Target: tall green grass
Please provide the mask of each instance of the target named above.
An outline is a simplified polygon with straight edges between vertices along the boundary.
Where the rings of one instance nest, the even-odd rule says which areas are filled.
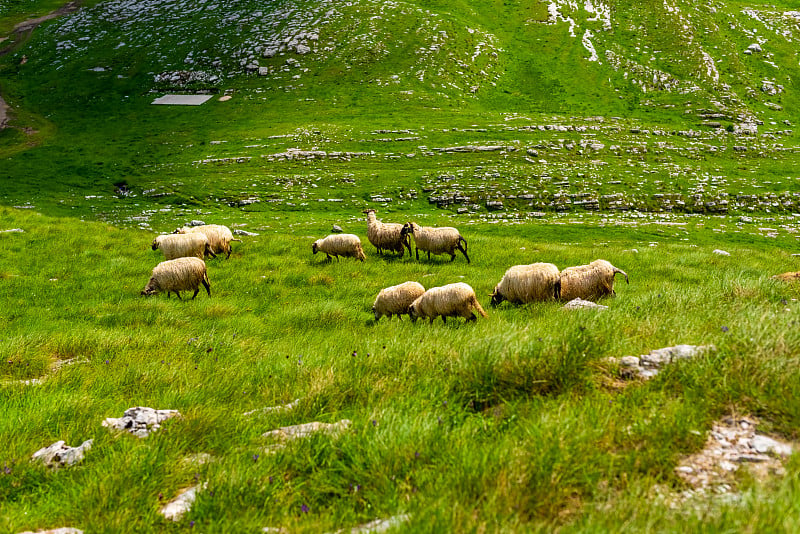
[[[741,505],[703,499],[701,515],[688,504],[681,513],[664,504],[641,502],[654,494],[684,489],[673,470],[680,458],[701,448],[712,421],[733,411],[758,417],[763,431],[795,440],[800,415],[793,400],[797,395],[796,288],[768,278],[789,268],[790,255],[776,252],[770,240],[737,243],[736,236],[698,228],[689,234],[700,246],[667,239],[656,247],[643,247],[646,231],[607,231],[600,245],[590,225],[567,238],[559,225],[465,225],[473,262],[381,257],[367,244],[367,261],[326,262],[311,254],[307,228],[243,238],[229,260],[209,260],[212,297],[201,293],[194,301],[138,296],[160,254],[149,249],[152,233],[3,208],[3,225],[25,230],[0,234],[4,333],[0,342],[3,417],[0,421],[2,526],[11,532],[70,524],[91,531],[169,531],[194,526],[208,532],[257,530],[268,525],[298,531],[329,531],[407,512],[413,531],[674,530],[678,528],[740,530],[744,525],[735,505],[750,511],[757,529],[792,528],[797,476],[796,461],[788,462],[786,475],[761,485],[741,476]],[[607,258],[630,274],[632,284],[619,283],[606,311],[565,311],[556,303],[488,307],[488,294],[510,264],[551,260],[561,267]],[[408,279],[429,287],[460,280],[472,284],[490,315],[474,323],[373,319],[369,308],[379,289]],[[690,361],[676,363],[648,382],[622,382],[608,357],[639,354],[678,343],[713,344],[717,349]],[[145,440],[112,433],[100,423],[136,405],[178,410],[184,415]],[[261,434],[277,427],[313,421],[333,422],[347,418],[353,425],[339,438],[318,435],[270,455]],[[91,437],[96,441],[80,466],[54,471],[28,461],[33,451],[61,439],[74,446]],[[156,512],[181,488],[206,483],[193,509],[175,526]],[[294,411],[244,416],[244,412],[297,399],[301,402]],[[185,459],[200,452],[214,459],[200,466]],[[730,258],[711,254],[714,245],[730,251]],[[52,364],[74,358],[78,362],[52,371]],[[366,242],[364,225],[354,230]]]

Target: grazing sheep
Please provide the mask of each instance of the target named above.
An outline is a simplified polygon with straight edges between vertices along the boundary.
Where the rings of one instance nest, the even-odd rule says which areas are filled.
[[[324,238],[316,241],[312,244],[312,251],[314,255],[319,251],[326,253],[327,259],[329,262],[332,256],[336,257],[338,262],[338,256],[349,257],[354,257],[363,262],[366,257],[361,244],[359,237],[353,234],[331,234]]]
[[[205,235],[198,233],[185,234],[185,235],[180,234],[158,235],[153,241],[152,246],[152,250],[156,250],[160,248],[164,254],[166,260],[170,260],[182,257],[196,257],[202,259],[207,255],[216,257]]]
[[[468,321],[477,319],[472,310],[476,309],[484,318],[488,316],[479,303],[472,287],[465,283],[455,283],[439,287],[432,288],[416,299],[409,307],[409,315],[414,322],[418,318],[429,318],[431,324],[436,317],[441,316],[445,324],[448,316],[462,316]]]
[[[226,253],[226,260],[230,255],[232,251],[231,246],[231,241],[236,241],[241,242],[241,240],[233,237],[231,230],[227,226],[212,224],[192,227],[182,227],[175,230],[172,234],[180,234],[199,233],[205,235],[213,252],[216,254]]]
[[[587,265],[572,267],[563,270],[560,275],[559,282],[559,298],[565,301],[570,301],[576,298],[580,298],[585,300],[594,301],[602,297],[615,294],[613,287],[616,273],[620,273],[624,275],[627,283],[629,283],[628,276],[625,272],[615,267],[607,261],[598,259]]]
[[[505,300],[513,304],[522,304],[537,301],[553,300],[557,298],[557,288],[559,277],[559,269],[551,263],[535,263],[528,265],[516,265],[508,269],[500,281],[495,287],[491,297],[491,305],[496,306]]]
[[[180,291],[189,290],[194,290],[192,299],[196,298],[201,283],[210,297],[210,284],[207,274],[205,262],[201,259],[193,257],[183,257],[159,263],[153,270],[150,278],[145,288],[141,291],[141,295],[147,296],[161,292],[166,291],[168,298],[173,291],[181,300]]]
[[[395,313],[399,317],[403,314],[408,314],[410,304],[425,292],[424,288],[419,282],[409,281],[404,283],[386,288],[381,290],[376,298],[372,308],[376,321],[386,314],[390,320]]]
[[[410,257],[411,253],[411,249],[407,235],[402,234],[403,225],[399,223],[384,223],[376,219],[376,210],[372,209],[366,209],[363,213],[367,214],[367,236],[370,243],[376,247],[378,254],[382,254],[383,250],[397,252],[403,257],[406,247]]]
[[[448,227],[432,228],[434,227],[421,227],[413,222],[408,222],[403,227],[401,235],[405,236],[411,234],[414,238],[416,250],[416,259],[419,260],[419,251],[420,249],[428,253],[428,260],[431,254],[437,255],[445,253],[451,255],[451,261],[455,260],[455,250],[458,249],[463,253],[468,263],[471,263],[467,253],[467,243],[456,228]]]

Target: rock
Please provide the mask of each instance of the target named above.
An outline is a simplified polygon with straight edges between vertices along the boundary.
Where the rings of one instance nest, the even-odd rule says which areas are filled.
[[[260,234],[243,230],[239,229],[235,229],[232,231],[233,235],[244,236],[256,236],[260,235]]]
[[[751,441],[751,445],[752,449],[759,453],[770,453],[782,456],[788,456],[792,453],[792,449],[791,445],[783,443],[763,435],[754,435]]]
[[[302,44],[298,44],[295,48],[296,53],[301,54],[299,55],[304,55],[310,52],[311,48],[307,46]]]
[[[218,101],[223,102],[231,100],[232,96],[230,95],[224,95],[218,99]]]
[[[126,410],[122,418],[107,418],[102,423],[103,426],[131,433],[139,437],[147,437],[150,433],[159,429],[162,422],[168,419],[181,416],[177,410],[157,410],[146,407],[134,407]]]
[[[23,229],[15,228],[11,229],[9,229],[0,231],[0,233],[23,233],[24,231]]]
[[[608,309],[608,306],[597,304],[596,303],[578,298],[577,298],[570,301],[564,305],[564,309],[581,309],[586,308],[603,310]]]
[[[343,229],[338,225],[334,224],[332,227],[331,231],[334,233],[342,233],[343,231]]]
[[[192,220],[191,222],[190,220],[189,226],[203,226],[207,224],[204,221],[200,220]]]
[[[337,534],[343,534],[348,531],[351,534],[375,534],[385,532],[409,521],[410,516],[406,514],[401,514],[403,515],[394,516],[387,519],[377,519],[368,523],[355,527],[349,530],[340,530],[335,533]]]
[[[84,458],[84,453],[91,448],[93,442],[90,438],[77,447],[72,447],[66,446],[64,441],[58,441],[51,445],[41,449],[33,454],[31,460],[40,461],[50,467],[56,468],[64,466],[70,466],[81,462]]]
[[[726,251],[720,249],[716,249],[711,252],[714,254],[715,254],[723,256],[731,256],[729,255],[731,254]]]
[[[754,44],[750,44],[747,48],[751,53],[754,52],[762,52],[762,50],[761,46],[757,43],[752,43]]]
[[[344,419],[334,423],[329,423],[313,422],[287,427],[283,427],[264,433],[262,437],[275,440],[277,443],[267,448],[267,452],[273,452],[285,446],[286,442],[298,439],[302,439],[317,433],[323,433],[335,438],[351,425],[351,420]]]
[[[282,405],[277,406],[265,407],[260,409],[252,410],[242,414],[246,416],[252,415],[258,413],[267,413],[284,412],[292,410],[298,406],[300,402],[299,397],[290,403]]]
[[[195,486],[181,490],[177,497],[162,507],[159,511],[165,518],[174,521],[179,521],[184,514],[190,510],[196,498],[196,495],[199,490],[205,488],[205,484],[199,486]]]
[[[714,348],[712,345],[700,346],[687,345],[683,344],[654,350],[647,354],[639,357],[631,356],[626,356],[620,359],[621,375],[625,377],[635,377],[647,379],[657,375],[661,368],[668,364],[680,359],[689,359],[701,353]]]

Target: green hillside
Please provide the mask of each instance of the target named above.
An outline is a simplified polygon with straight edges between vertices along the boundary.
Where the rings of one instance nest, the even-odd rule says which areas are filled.
[[[799,285],[771,278],[798,269],[800,225],[800,9],[791,1],[415,1],[91,0],[67,4],[45,0],[0,0],[0,413],[0,531],[16,533],[72,526],[86,532],[567,532],[795,532],[800,524],[798,442]],[[625,271],[600,310],[569,310],[561,300],[489,307],[489,296],[510,266],[549,262],[562,270],[600,258]],[[164,254],[151,248],[155,236],[201,222],[227,225],[236,233],[232,256],[206,260],[211,289],[192,300],[139,295]],[[375,321],[371,308],[380,289],[409,280],[430,288],[463,281],[472,287],[489,317]],[[380,255],[368,240],[364,209],[375,208],[384,222],[458,227],[471,257]],[[181,413],[144,440],[105,427],[131,407],[177,410]],[[361,238],[367,260],[324,260],[310,245],[338,227]],[[37,450],[59,441],[75,446],[94,440],[81,463],[55,470],[30,459]],[[318,432],[285,444],[263,434],[313,422]],[[171,521],[163,510],[186,489],[197,493],[191,509]],[[154,105],[165,95],[208,97],[201,105]],[[674,348],[668,365],[653,355]]]

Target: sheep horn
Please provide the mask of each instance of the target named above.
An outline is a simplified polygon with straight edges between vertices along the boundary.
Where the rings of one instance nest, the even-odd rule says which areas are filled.
[[[628,275],[623,271],[615,267],[614,270],[614,274],[620,273],[624,275],[625,277],[626,283],[629,284],[629,282]]]

